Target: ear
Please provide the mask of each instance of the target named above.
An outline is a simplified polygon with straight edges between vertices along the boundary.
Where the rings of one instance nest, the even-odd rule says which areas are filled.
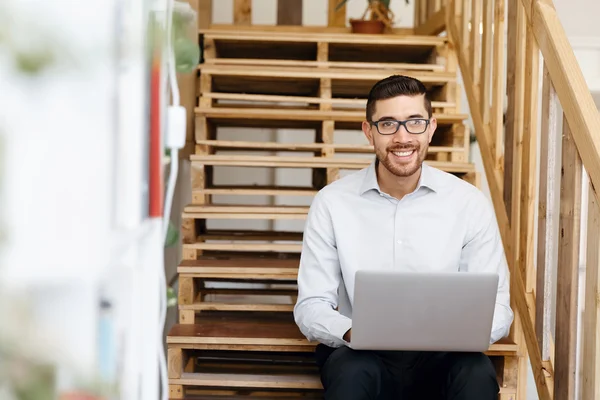
[[[435,131],[437,128],[437,121],[435,118],[431,118],[429,127],[428,132],[429,137],[428,138],[428,142],[431,143],[431,141],[435,132]]]
[[[374,144],[373,139],[372,131],[370,123],[367,121],[363,121],[362,124],[362,130],[370,144],[372,145]]]

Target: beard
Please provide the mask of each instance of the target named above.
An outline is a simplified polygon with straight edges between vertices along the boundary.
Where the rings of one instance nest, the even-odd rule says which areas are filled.
[[[416,173],[421,167],[426,155],[427,148],[422,148],[418,142],[413,145],[405,146],[394,145],[390,146],[383,150],[379,149],[376,149],[376,155],[379,162],[392,174],[399,177],[407,177]],[[396,156],[391,152],[403,152],[410,151],[414,151],[411,155],[405,158]]]

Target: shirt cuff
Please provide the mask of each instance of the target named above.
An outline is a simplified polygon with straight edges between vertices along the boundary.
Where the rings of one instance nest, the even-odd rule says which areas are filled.
[[[340,343],[349,347],[350,347],[350,342],[344,341],[343,337],[346,333],[352,326],[352,320],[345,316],[339,314],[339,317],[334,319],[331,324],[329,328],[331,335],[338,339]]]

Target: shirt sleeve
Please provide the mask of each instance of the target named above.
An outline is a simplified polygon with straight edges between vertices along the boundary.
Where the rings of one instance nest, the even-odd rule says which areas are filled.
[[[514,319],[514,314],[510,306],[510,275],[496,218],[490,202],[481,194],[473,204],[469,225],[470,225],[469,233],[461,254],[460,269],[467,271],[498,273],[499,279],[498,288],[490,340],[491,345],[509,334],[510,327]]]
[[[296,304],[294,308],[294,318],[301,332],[311,341],[316,341],[332,347],[350,346],[343,338],[344,334],[351,328],[351,319],[337,312],[338,302],[338,289],[342,281],[341,272],[331,216],[321,190],[313,199],[307,218],[303,235],[303,241],[298,276],[298,295]]]

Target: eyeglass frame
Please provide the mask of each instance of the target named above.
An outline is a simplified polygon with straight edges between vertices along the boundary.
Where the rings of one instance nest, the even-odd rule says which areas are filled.
[[[396,134],[399,130],[402,125],[408,133],[418,135],[422,134],[426,132],[431,122],[431,118],[413,118],[405,120],[399,121],[401,120],[387,119],[382,119],[375,121],[369,121],[370,126],[376,126],[377,131],[381,135],[392,135]],[[416,133],[410,132],[405,124],[409,121],[417,121],[421,120],[426,122],[425,127],[422,132]],[[379,129],[379,122],[398,122],[397,129],[392,133],[381,133]]]

